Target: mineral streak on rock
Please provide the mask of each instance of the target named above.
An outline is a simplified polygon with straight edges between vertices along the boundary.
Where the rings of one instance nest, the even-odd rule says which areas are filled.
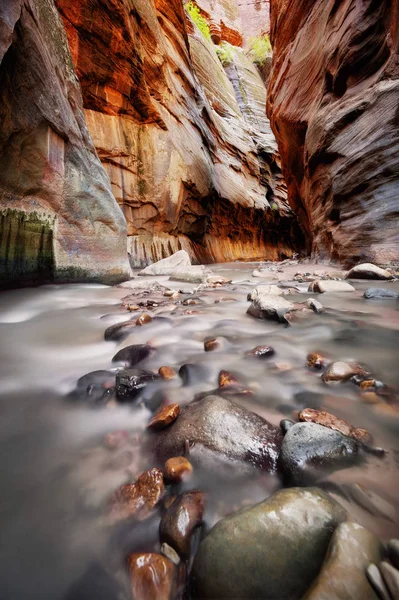
[[[397,126],[397,111],[399,95],[398,26],[398,0],[376,2],[369,0],[357,3],[319,0],[290,3],[283,0],[271,0],[271,40],[274,47],[273,64],[268,89],[267,112],[278,143],[291,206],[298,215],[304,229],[311,240],[313,255],[330,256],[354,264],[361,258],[361,262],[387,263],[399,260],[399,247],[397,241],[397,215],[399,192],[399,130]]]

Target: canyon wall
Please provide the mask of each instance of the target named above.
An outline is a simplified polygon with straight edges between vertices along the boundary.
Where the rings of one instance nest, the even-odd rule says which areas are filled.
[[[351,263],[368,260],[383,263],[399,260],[398,233],[399,187],[399,0],[299,0],[292,4],[284,0],[271,0],[271,38],[274,48],[273,66],[268,91],[268,114],[279,145],[291,206],[298,215],[312,242],[313,255],[336,258]]]
[[[126,250],[126,227],[124,217],[113,196],[108,178],[97,155],[86,125],[80,88],[73,66],[63,25],[52,0],[9,0],[0,2],[0,281],[2,286],[36,283],[46,281],[97,281],[116,282],[126,279],[130,272]]]
[[[194,261],[207,262],[241,259],[276,259],[290,255],[303,246],[303,238],[295,216],[287,203],[287,194],[281,172],[276,142],[265,114],[265,87],[256,68],[239,48],[229,45],[229,58],[223,70],[214,44],[206,38],[187,17],[181,0],[66,0],[57,0],[56,4],[64,22],[75,67],[81,84],[87,123],[98,153],[109,176],[113,193],[124,212],[128,226],[128,246],[133,266],[140,266],[164,257],[181,248],[187,249]],[[223,0],[211,3],[200,0],[201,10],[214,10],[233,41],[240,43],[241,34],[236,28],[240,17],[237,3]]]

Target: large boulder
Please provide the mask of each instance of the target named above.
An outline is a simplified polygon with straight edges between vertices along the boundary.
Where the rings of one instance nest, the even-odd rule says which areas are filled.
[[[379,563],[382,559],[382,545],[376,536],[358,524],[350,522],[344,522],[339,525],[333,534],[325,561],[319,575],[308,592],[304,597],[304,600],[377,600],[378,598],[368,580],[366,574],[366,569],[370,563]]]
[[[388,289],[384,288],[367,288],[364,293],[364,298],[369,299],[397,299],[399,296],[399,294],[393,290]]]
[[[212,271],[203,265],[198,265],[196,266],[189,266],[185,268],[180,268],[176,269],[171,273],[170,280],[175,281],[181,281],[189,283],[206,283],[209,276],[213,275]]]
[[[167,429],[157,434],[155,441],[155,449],[160,461],[184,454],[188,445],[190,453],[190,462],[194,461],[207,468],[214,468],[225,466],[229,472],[239,473],[248,471],[255,467],[271,472],[275,472],[282,441],[282,431],[259,416],[236,404],[229,399],[214,395],[192,401],[182,412],[178,419]]]
[[[191,585],[193,598],[204,600],[217,599],[292,600],[301,598],[319,572],[334,529],[345,519],[345,510],[327,494],[318,488],[293,488],[279,491],[270,498],[254,506],[242,510],[218,522],[201,544],[193,564]]]
[[[280,465],[287,480],[292,483],[306,482],[310,478],[315,476],[315,469],[331,469],[349,465],[353,463],[359,455],[360,445],[358,441],[339,432],[315,423],[304,422],[295,424],[286,432],[280,455]]]
[[[370,263],[363,263],[355,266],[347,273],[346,278],[349,279],[363,279],[384,280],[388,280],[393,278],[392,274],[388,271]]]
[[[171,275],[173,271],[178,270],[183,270],[187,268],[191,267],[191,262],[190,258],[188,254],[185,250],[181,250],[176,252],[170,256],[148,266],[139,272],[140,276],[148,275],[152,276],[165,275]]]
[[[354,292],[355,288],[347,282],[335,280],[316,280],[309,285],[309,291],[318,293],[333,292]]]
[[[282,322],[287,322],[285,316],[288,313],[295,310],[294,304],[277,295],[264,293],[258,287],[258,292],[256,296],[253,300],[247,311],[248,314],[257,318],[266,319]]]

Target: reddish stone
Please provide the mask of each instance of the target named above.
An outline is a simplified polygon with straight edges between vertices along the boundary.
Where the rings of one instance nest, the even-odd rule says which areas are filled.
[[[149,424],[148,428],[157,430],[162,429],[172,424],[177,418],[180,412],[180,408],[178,404],[171,404],[160,408],[158,412],[154,415]]]
[[[220,389],[221,388],[232,386],[239,386],[240,384],[237,378],[234,376],[229,372],[225,370],[221,370],[219,373],[218,381]]]
[[[116,522],[130,517],[134,517],[140,520],[145,519],[151,512],[163,496],[165,489],[162,470],[154,468],[140,475],[135,483],[130,483],[122,485],[113,495],[110,502],[110,517],[112,522]]]
[[[138,317],[136,321],[136,325],[139,326],[145,325],[146,324],[152,321],[152,317],[148,314],[146,313],[144,313]]]
[[[166,461],[164,469],[164,473],[166,478],[171,481],[176,483],[185,480],[189,479],[192,473],[193,468],[190,462],[183,456],[173,457]]]
[[[159,375],[165,380],[169,380],[174,379],[178,376],[177,375],[176,371],[171,367],[167,366],[163,366],[159,368]]]
[[[190,547],[191,537],[194,530],[202,521],[205,504],[205,493],[198,491],[190,491],[182,494],[175,499],[161,519],[160,528],[160,540],[168,544],[183,558],[188,558],[190,554]]]
[[[371,441],[371,436],[367,430],[355,428],[344,420],[339,418],[332,414],[325,411],[316,410],[310,408],[306,408],[300,412],[298,416],[300,421],[310,422],[315,423],[340,432],[344,435],[355,438],[362,442],[367,443]]]
[[[131,587],[133,600],[171,600],[175,574],[175,567],[172,562],[160,554],[152,553],[131,553],[127,559],[127,564],[130,576]]]

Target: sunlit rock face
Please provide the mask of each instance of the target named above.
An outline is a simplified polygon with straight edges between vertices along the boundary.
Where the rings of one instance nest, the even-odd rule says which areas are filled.
[[[105,0],[81,0],[56,0],[66,28],[74,64],[81,83],[87,123],[98,153],[110,178],[114,195],[124,212],[128,225],[128,247],[134,266],[141,266],[165,257],[180,249],[186,249],[194,261],[205,262],[266,258],[275,259],[290,255],[303,246],[300,228],[286,201],[286,190],[281,174],[276,143],[265,114],[266,91],[258,72],[240,48],[232,48],[232,62],[224,70],[216,54],[215,48],[187,18],[181,0]],[[219,16],[233,32],[236,21],[224,13]],[[239,16],[237,5],[233,13]]]
[[[97,155],[86,125],[80,88],[73,66],[63,24],[51,0],[9,0],[0,4],[0,278],[2,286],[49,281],[94,281],[115,282],[123,280],[130,274],[125,241],[126,227],[123,215],[113,196],[108,178]]]
[[[399,247],[397,235],[397,217],[399,206],[399,130],[398,123],[399,87],[399,5],[397,0],[366,1],[358,2],[331,0],[302,0],[292,4],[282,0],[271,0],[271,37],[274,48],[273,70],[269,81],[268,112],[274,132],[278,140],[291,205],[311,237],[313,254],[351,261],[388,263],[399,259]]]

